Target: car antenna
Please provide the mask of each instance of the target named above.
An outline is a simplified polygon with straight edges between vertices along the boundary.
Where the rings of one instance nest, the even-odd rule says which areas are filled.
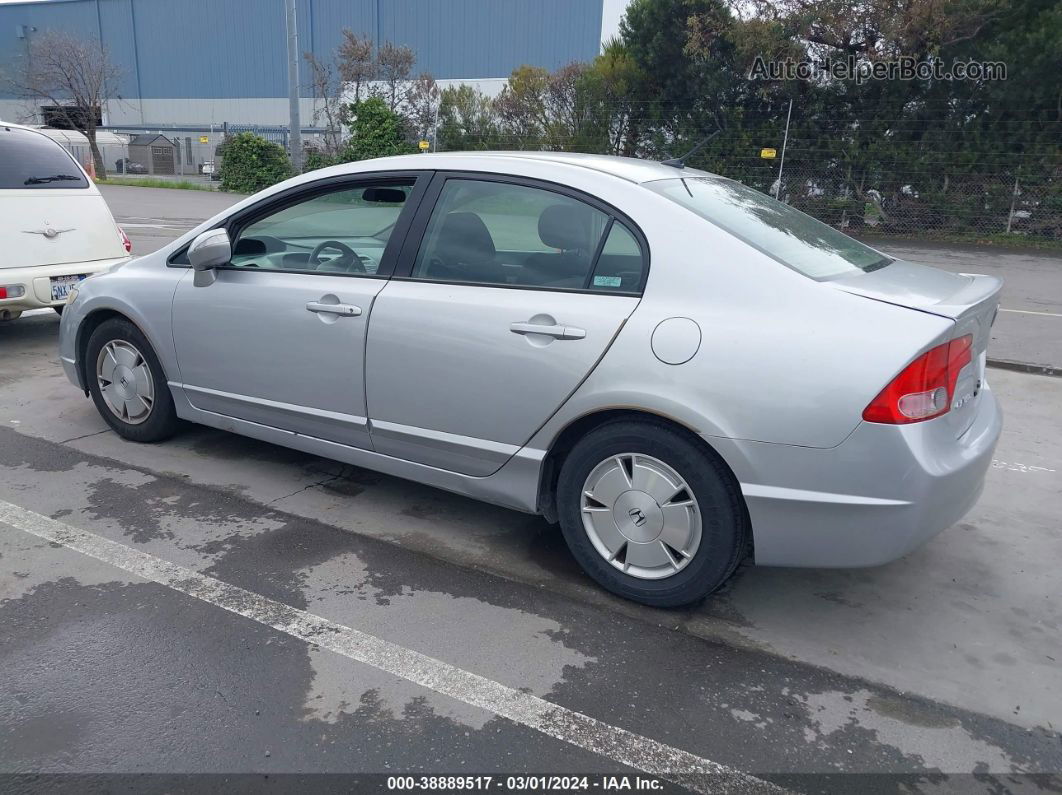
[[[680,169],[685,168],[685,161],[690,157],[699,151],[723,130],[722,124],[719,124],[718,118],[713,116],[716,119],[717,129],[702,140],[693,148],[680,157],[661,161],[662,164]]]

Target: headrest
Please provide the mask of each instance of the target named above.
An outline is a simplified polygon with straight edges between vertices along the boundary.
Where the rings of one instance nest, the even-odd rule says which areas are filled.
[[[546,208],[539,217],[538,226],[538,234],[544,244],[553,248],[564,250],[582,249],[586,250],[591,248],[591,208],[580,204],[554,204]]]
[[[438,255],[449,264],[460,263],[479,263],[492,259],[496,253],[494,243],[486,226],[480,217],[474,213],[466,212],[451,212],[445,217],[437,242]]]

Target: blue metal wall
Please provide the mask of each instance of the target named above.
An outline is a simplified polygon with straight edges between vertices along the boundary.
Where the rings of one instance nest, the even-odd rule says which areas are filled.
[[[123,74],[122,97],[187,98],[286,97],[286,44],[283,0],[48,0],[30,3],[0,4],[0,69],[13,67],[24,53],[27,39],[17,37],[21,26],[70,31],[82,36],[101,37]],[[438,79],[504,77],[522,63],[554,68],[575,60],[588,60],[598,53],[603,0],[297,0],[301,48],[327,57],[338,43],[343,28],[413,48],[418,56],[417,71],[428,71]]]

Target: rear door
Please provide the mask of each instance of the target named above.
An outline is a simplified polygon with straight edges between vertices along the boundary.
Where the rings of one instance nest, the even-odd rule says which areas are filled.
[[[648,249],[633,223],[605,205],[558,186],[502,177],[451,174],[437,176],[419,213],[396,274],[377,297],[370,326],[366,357],[367,406],[374,449],[388,455],[482,477],[499,469],[559,407],[594,367],[638,302],[646,273]]]
[[[183,388],[196,408],[350,446],[371,448],[366,419],[363,371],[365,334],[375,298],[386,282],[419,194],[416,175],[391,175],[306,186],[249,211],[228,225],[234,253],[229,265],[218,268],[214,283],[196,287],[190,274],[179,283],[173,302],[173,336]]]
[[[4,252],[0,259],[0,269],[61,264],[122,257],[126,255],[113,218],[104,200],[73,159],[60,145],[40,133],[15,127],[0,126],[0,228],[4,242]]]

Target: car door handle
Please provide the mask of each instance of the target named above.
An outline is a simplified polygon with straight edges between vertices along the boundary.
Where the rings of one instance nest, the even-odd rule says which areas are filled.
[[[311,301],[306,304],[306,309],[311,312],[332,314],[349,317],[359,316],[363,313],[360,307],[354,305],[344,304],[332,304],[315,301]]]
[[[576,340],[585,338],[586,334],[585,330],[577,327],[558,325],[545,325],[527,322],[513,322],[509,329],[514,333],[523,335],[530,334],[540,334],[553,337],[560,340]]]

